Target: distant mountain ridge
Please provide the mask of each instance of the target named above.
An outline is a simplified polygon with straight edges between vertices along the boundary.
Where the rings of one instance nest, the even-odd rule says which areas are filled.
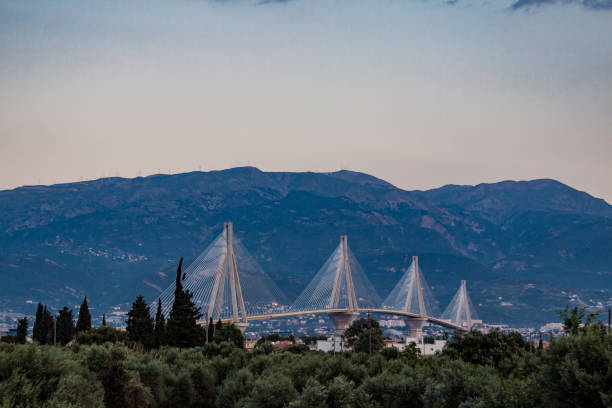
[[[515,211],[554,211],[585,214],[608,217],[612,217],[612,206],[602,199],[593,197],[584,192],[576,190],[555,180],[549,179],[538,179],[529,181],[509,181],[471,186],[448,185],[423,192],[423,196],[439,205],[446,206],[455,206],[474,211],[478,211],[497,218],[506,216]]]
[[[443,304],[449,300],[460,279],[467,279],[479,312],[485,319],[511,323],[542,322],[554,318],[554,311],[569,301],[598,306],[610,303],[612,283],[612,205],[553,180],[510,181],[472,186],[450,185],[427,191],[405,191],[371,175],[346,170],[329,173],[263,172],[250,166],[225,170],[132,178],[111,178],[47,186],[29,186],[0,192],[0,275],[5,285],[0,294],[0,310],[28,311],[32,307],[26,300],[54,305],[76,304],[84,294],[101,310],[130,301],[141,292],[150,300],[168,283],[178,258],[184,256],[188,264],[219,232],[224,221],[234,221],[236,236],[291,299],[305,286],[337,244],[339,234],[347,233],[352,250],[382,296],[386,296],[414,255],[421,256],[421,265],[437,299]]]

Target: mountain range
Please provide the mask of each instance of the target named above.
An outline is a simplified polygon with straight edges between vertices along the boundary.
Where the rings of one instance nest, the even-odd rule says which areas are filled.
[[[479,317],[488,322],[515,325],[536,325],[559,319],[554,312],[569,303],[603,309],[612,303],[612,205],[554,180],[510,181],[472,186],[449,185],[428,191],[406,191],[373,176],[348,170],[329,173],[263,172],[250,166],[225,170],[132,178],[111,178],[46,186],[27,186],[0,192],[0,310],[6,320],[16,312],[33,314],[37,301],[56,307],[77,305],[87,294],[94,317],[130,302],[139,294],[152,301],[171,281],[180,256],[188,264],[220,233],[224,221],[234,221],[235,236],[291,300],[295,298],[331,254],[341,234],[349,235],[349,246],[383,299],[389,293],[415,254],[419,256],[421,268],[442,310],[465,278]]]

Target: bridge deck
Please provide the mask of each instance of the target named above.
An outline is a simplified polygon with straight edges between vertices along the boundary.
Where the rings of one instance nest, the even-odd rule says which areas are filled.
[[[394,315],[413,318],[425,318],[429,322],[444,327],[462,331],[467,331],[468,329],[445,320],[427,316],[421,316],[417,314],[401,311],[382,309],[359,309],[359,313],[368,313]],[[306,315],[319,314],[342,313],[350,313],[349,309],[321,309],[323,310],[301,311],[295,311],[272,314],[255,315],[246,317],[248,321],[266,320],[270,319],[292,317]],[[223,324],[232,323],[233,319],[222,319]],[[199,324],[204,325],[207,323],[202,320]]]

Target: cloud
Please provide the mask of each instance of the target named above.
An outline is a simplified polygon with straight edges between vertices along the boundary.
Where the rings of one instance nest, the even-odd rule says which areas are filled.
[[[516,0],[510,7],[515,10],[535,7],[539,7],[544,5],[557,4],[578,4],[588,9],[597,10],[612,10],[612,0]]]

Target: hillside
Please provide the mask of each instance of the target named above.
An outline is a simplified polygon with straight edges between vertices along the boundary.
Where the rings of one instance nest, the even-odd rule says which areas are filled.
[[[474,186],[449,186],[427,191],[405,191],[370,175],[346,171],[331,173],[273,173],[247,167],[218,171],[153,176],[131,179],[113,178],[48,186],[31,186],[0,192],[0,274],[3,284],[0,296],[0,311],[32,312],[34,306],[25,301],[48,303],[54,307],[77,304],[86,293],[97,315],[114,305],[129,302],[140,292],[150,299],[169,283],[177,261],[182,255],[189,264],[221,230],[223,221],[234,221],[236,236],[292,300],[312,277],[336,245],[340,234],[348,233],[350,246],[382,297],[390,291],[413,254],[421,257],[421,266],[443,309],[462,279],[467,279],[480,316],[488,320],[518,324],[537,323],[554,319],[554,311],[572,298],[587,305],[610,302],[612,283],[612,205],[553,180],[493,183]]]

